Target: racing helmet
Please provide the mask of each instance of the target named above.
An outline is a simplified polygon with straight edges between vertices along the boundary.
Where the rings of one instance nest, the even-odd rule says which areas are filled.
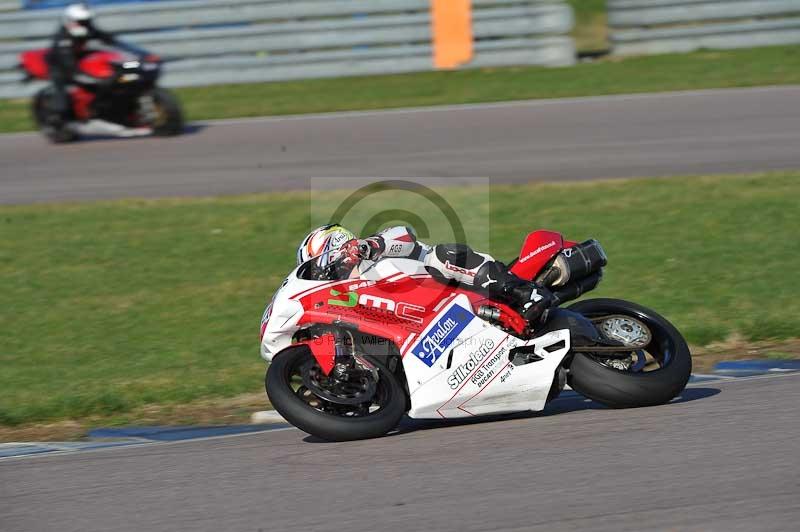
[[[352,232],[337,224],[328,224],[313,230],[305,237],[297,251],[297,264],[299,265],[317,257],[321,258],[319,265],[323,267],[327,265],[334,252],[347,242],[356,238]]]
[[[87,37],[92,23],[93,13],[84,3],[79,4],[70,4],[64,11],[62,17],[62,24],[71,37],[79,39]]]

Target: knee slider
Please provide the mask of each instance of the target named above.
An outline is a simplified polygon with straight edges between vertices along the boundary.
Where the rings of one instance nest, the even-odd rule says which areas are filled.
[[[491,257],[477,253],[465,244],[441,244],[435,246],[431,252],[425,258],[425,267],[432,276],[440,280],[453,281],[470,286],[475,285],[474,281],[478,271]]]

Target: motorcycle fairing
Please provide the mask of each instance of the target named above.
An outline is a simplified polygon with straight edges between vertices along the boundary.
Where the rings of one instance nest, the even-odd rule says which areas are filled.
[[[299,275],[302,265],[291,272],[275,294],[262,319],[261,357],[270,362],[273,356],[290,345],[294,334],[302,327],[316,323],[329,324],[336,322],[351,325],[364,333],[383,337],[400,346],[411,332],[420,332],[426,316],[420,314],[416,304],[404,300],[404,294],[415,291],[415,302],[431,299],[438,300],[444,286],[437,283],[433,290],[420,288],[420,282],[430,277],[419,268],[419,262],[402,259],[394,259],[392,264],[387,264],[375,269],[376,262],[365,266],[371,272],[362,278],[326,281],[304,279]]]
[[[20,54],[20,65],[29,76],[36,79],[44,80],[49,79],[49,66],[47,62],[47,55],[50,49],[39,49],[35,50],[26,51]]]
[[[564,247],[564,243],[562,235],[558,233],[549,231],[540,230],[530,233],[525,239],[518,258],[511,268],[511,272],[523,279],[532,280],[541,271],[542,267],[556,255]]]
[[[447,356],[440,357],[441,363],[436,366],[437,373],[410,392],[411,406],[408,415],[413,418],[460,418],[486,414],[494,414],[543,409],[551,387],[556,370],[570,349],[570,330],[555,331],[526,342],[508,334],[486,322],[476,318],[474,322],[480,330],[474,335],[472,329],[455,341]],[[514,347],[531,346],[541,360],[518,366],[511,363],[511,353]],[[405,356],[403,361],[407,376],[413,368],[420,366],[413,357]]]
[[[307,345],[325,375],[329,375],[334,367],[336,354],[335,345],[335,339],[333,334],[325,334],[317,338],[300,342]]]
[[[288,276],[273,296],[262,317],[261,330],[261,341],[260,350],[262,358],[268,362],[272,361],[273,356],[292,344],[293,335],[299,328],[298,323],[305,312],[300,301],[293,299],[292,295],[306,291],[320,289],[321,284],[334,284],[297,278],[297,267]]]
[[[467,343],[472,343],[472,338],[481,333],[488,324],[474,315],[470,299],[463,293],[446,298],[445,303],[427,322],[424,330],[410,334],[402,346],[400,351],[411,397],[414,406],[414,395],[418,389],[447,370],[453,363],[454,352]]]
[[[80,72],[92,77],[100,79],[107,79],[115,74],[114,64],[136,59],[133,55],[114,50],[103,50],[101,51],[94,51],[89,53],[82,57],[78,64],[78,68]]]

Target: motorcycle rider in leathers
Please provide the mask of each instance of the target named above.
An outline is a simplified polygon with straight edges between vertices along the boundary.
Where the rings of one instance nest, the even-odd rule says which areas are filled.
[[[506,265],[493,259],[490,255],[476,252],[464,244],[440,244],[431,246],[418,240],[412,229],[403,226],[391,227],[364,239],[357,239],[354,234],[339,225],[331,224],[315,229],[303,241],[297,253],[298,265],[316,258],[315,266],[321,272],[327,268],[335,267],[340,269],[338,276],[346,276],[363,260],[374,261],[384,257],[405,258],[422,261],[426,270],[435,279],[444,283],[453,283],[485,295],[489,298],[508,304],[519,312],[530,323],[536,323],[555,301],[552,293],[546,288],[520,278],[513,274]]]
[[[142,55],[142,51],[134,46],[121,42],[111,34],[101,30],[93,24],[93,13],[83,4],[72,4],[64,10],[60,24],[52,40],[52,44],[47,57],[49,72],[54,91],[53,108],[53,119],[62,124],[69,120],[70,112],[70,99],[66,88],[75,78],[78,73],[78,63],[90,42],[97,42],[125,50],[137,55]]]

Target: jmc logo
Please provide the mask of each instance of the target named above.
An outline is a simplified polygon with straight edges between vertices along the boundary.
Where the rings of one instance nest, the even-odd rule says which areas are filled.
[[[393,300],[369,294],[359,294],[353,291],[342,293],[334,289],[330,289],[330,295],[336,298],[346,297],[348,299],[328,299],[328,304],[333,306],[354,307],[358,305],[387,311],[395,314],[397,317],[417,323],[424,323],[423,316],[425,312],[425,307],[420,306],[405,302],[397,302]]]

